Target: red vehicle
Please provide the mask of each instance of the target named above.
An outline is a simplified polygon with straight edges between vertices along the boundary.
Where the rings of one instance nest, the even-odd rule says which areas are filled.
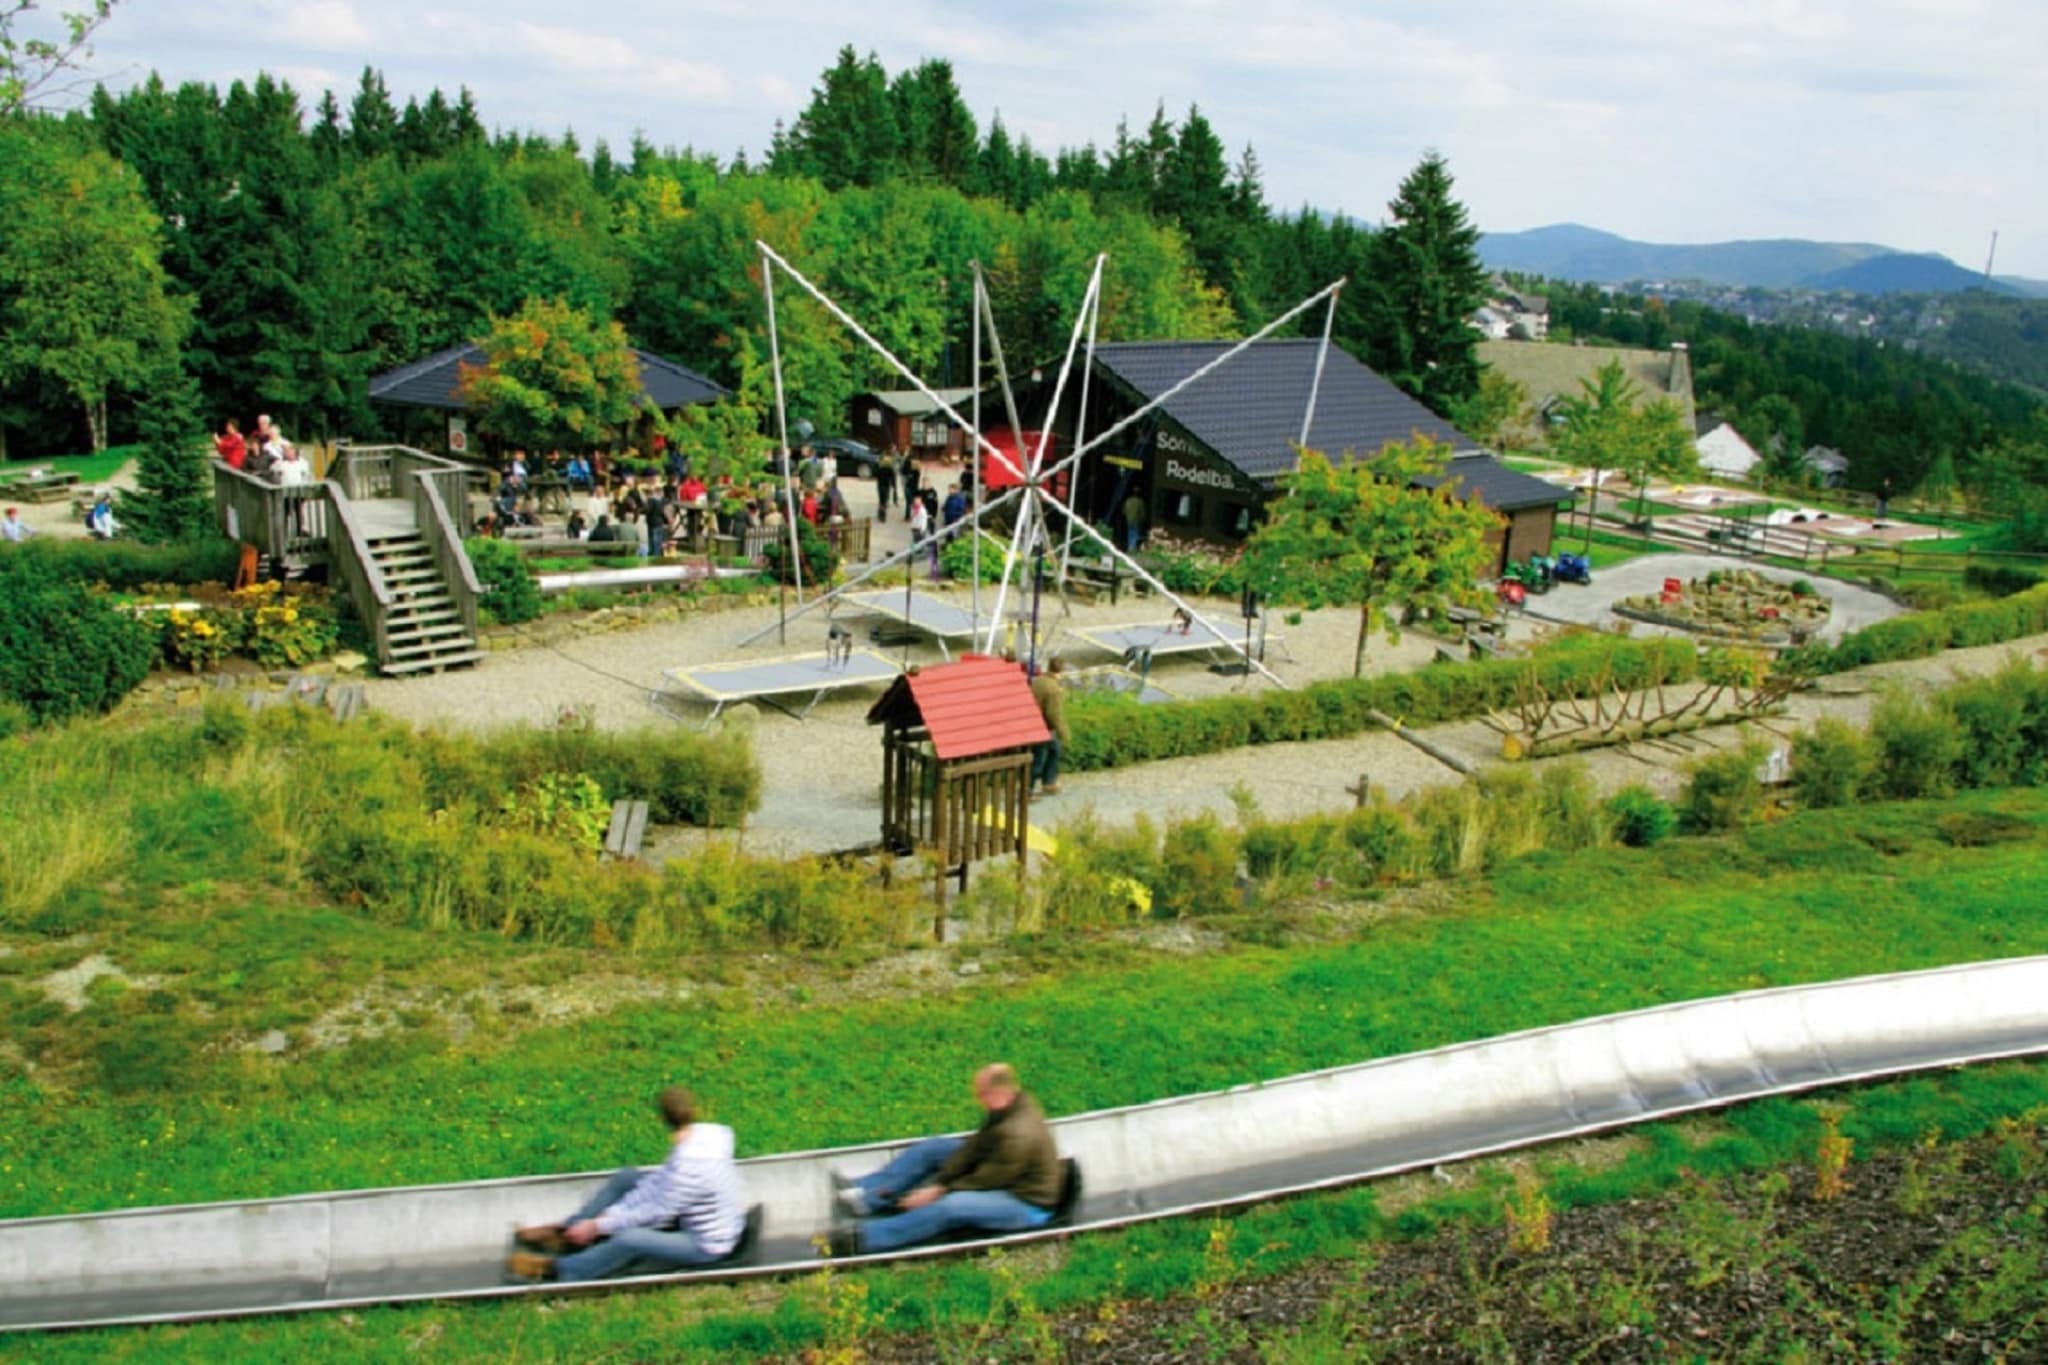
[[[1008,466],[984,449],[978,462],[984,499],[996,496],[1023,482],[1018,472],[1026,469],[1042,435],[1040,431],[1025,430],[1021,447],[1015,433],[1008,426],[984,430],[983,437],[1012,463]],[[1072,470],[1060,470],[1050,482],[1049,487],[1059,501],[1066,502]],[[1057,434],[1047,441],[1042,468],[1050,469],[1059,462],[1062,452]]]

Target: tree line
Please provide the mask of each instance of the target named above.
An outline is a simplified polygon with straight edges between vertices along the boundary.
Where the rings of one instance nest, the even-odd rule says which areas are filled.
[[[1434,156],[1405,185],[1384,233],[1308,210],[1280,216],[1267,203],[1251,148],[1232,159],[1199,108],[1175,122],[1160,108],[1142,134],[1045,155],[995,121],[981,129],[942,60],[890,75],[849,47],[757,163],[634,140],[623,152],[561,136],[489,131],[467,90],[395,103],[380,73],[368,69],[348,102],[325,93],[309,110],[289,83],[265,73],[226,87],[150,79],[65,116],[0,120],[0,166],[16,186],[0,251],[0,309],[87,318],[86,335],[15,325],[0,352],[0,423],[22,451],[50,451],[131,434],[168,354],[188,375],[209,414],[272,410],[305,434],[380,434],[387,419],[366,402],[370,375],[477,336],[533,299],[553,300],[623,326],[636,344],[697,367],[757,405],[765,398],[766,345],[754,238],[764,238],[844,304],[913,368],[942,382],[967,383],[970,261],[984,265],[1009,358],[1028,365],[1058,352],[1096,251],[1111,253],[1101,339],[1236,336],[1342,274],[1349,277],[1336,338],[1440,408],[1469,388],[1476,374],[1462,328],[1445,327],[1484,291],[1471,228]],[[798,412],[832,429],[852,392],[895,380],[805,299],[782,298],[784,362]],[[61,247],[85,217],[103,225],[94,249],[135,260],[125,280]],[[66,348],[95,356],[82,376]]]

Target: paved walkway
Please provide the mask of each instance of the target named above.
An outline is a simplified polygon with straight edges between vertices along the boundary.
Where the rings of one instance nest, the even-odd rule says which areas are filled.
[[[1678,553],[1651,554],[1594,572],[1592,585],[1557,584],[1549,593],[1530,598],[1528,606],[1531,615],[1566,622],[1606,627],[1623,620],[1611,610],[1612,602],[1628,596],[1658,593],[1665,578],[1702,579],[1711,571],[1758,567],[1733,557]],[[1832,602],[1831,615],[1820,637],[1831,642],[1850,632],[1902,613],[1907,609],[1880,593],[1822,575],[1802,575],[1790,570],[1760,569],[1766,578],[1788,584],[1803,577]],[[1655,628],[1637,623],[1635,630],[1646,634]]]

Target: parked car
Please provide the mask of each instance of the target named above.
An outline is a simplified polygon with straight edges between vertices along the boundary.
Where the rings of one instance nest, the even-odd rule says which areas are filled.
[[[851,438],[821,438],[806,442],[827,466],[828,472],[843,477],[872,477],[879,461],[879,452],[862,442]],[[778,455],[771,455],[764,463],[764,470],[775,478],[783,477],[782,461]],[[796,460],[800,467],[801,459],[800,453]]]

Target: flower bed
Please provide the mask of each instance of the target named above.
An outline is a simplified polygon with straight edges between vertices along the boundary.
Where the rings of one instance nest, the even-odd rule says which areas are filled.
[[[1642,594],[1618,600],[1613,610],[1626,617],[1706,635],[1771,645],[1801,645],[1827,624],[1832,604],[1803,579],[1785,583],[1749,569],[1715,570],[1702,579],[1689,580],[1678,594]]]

